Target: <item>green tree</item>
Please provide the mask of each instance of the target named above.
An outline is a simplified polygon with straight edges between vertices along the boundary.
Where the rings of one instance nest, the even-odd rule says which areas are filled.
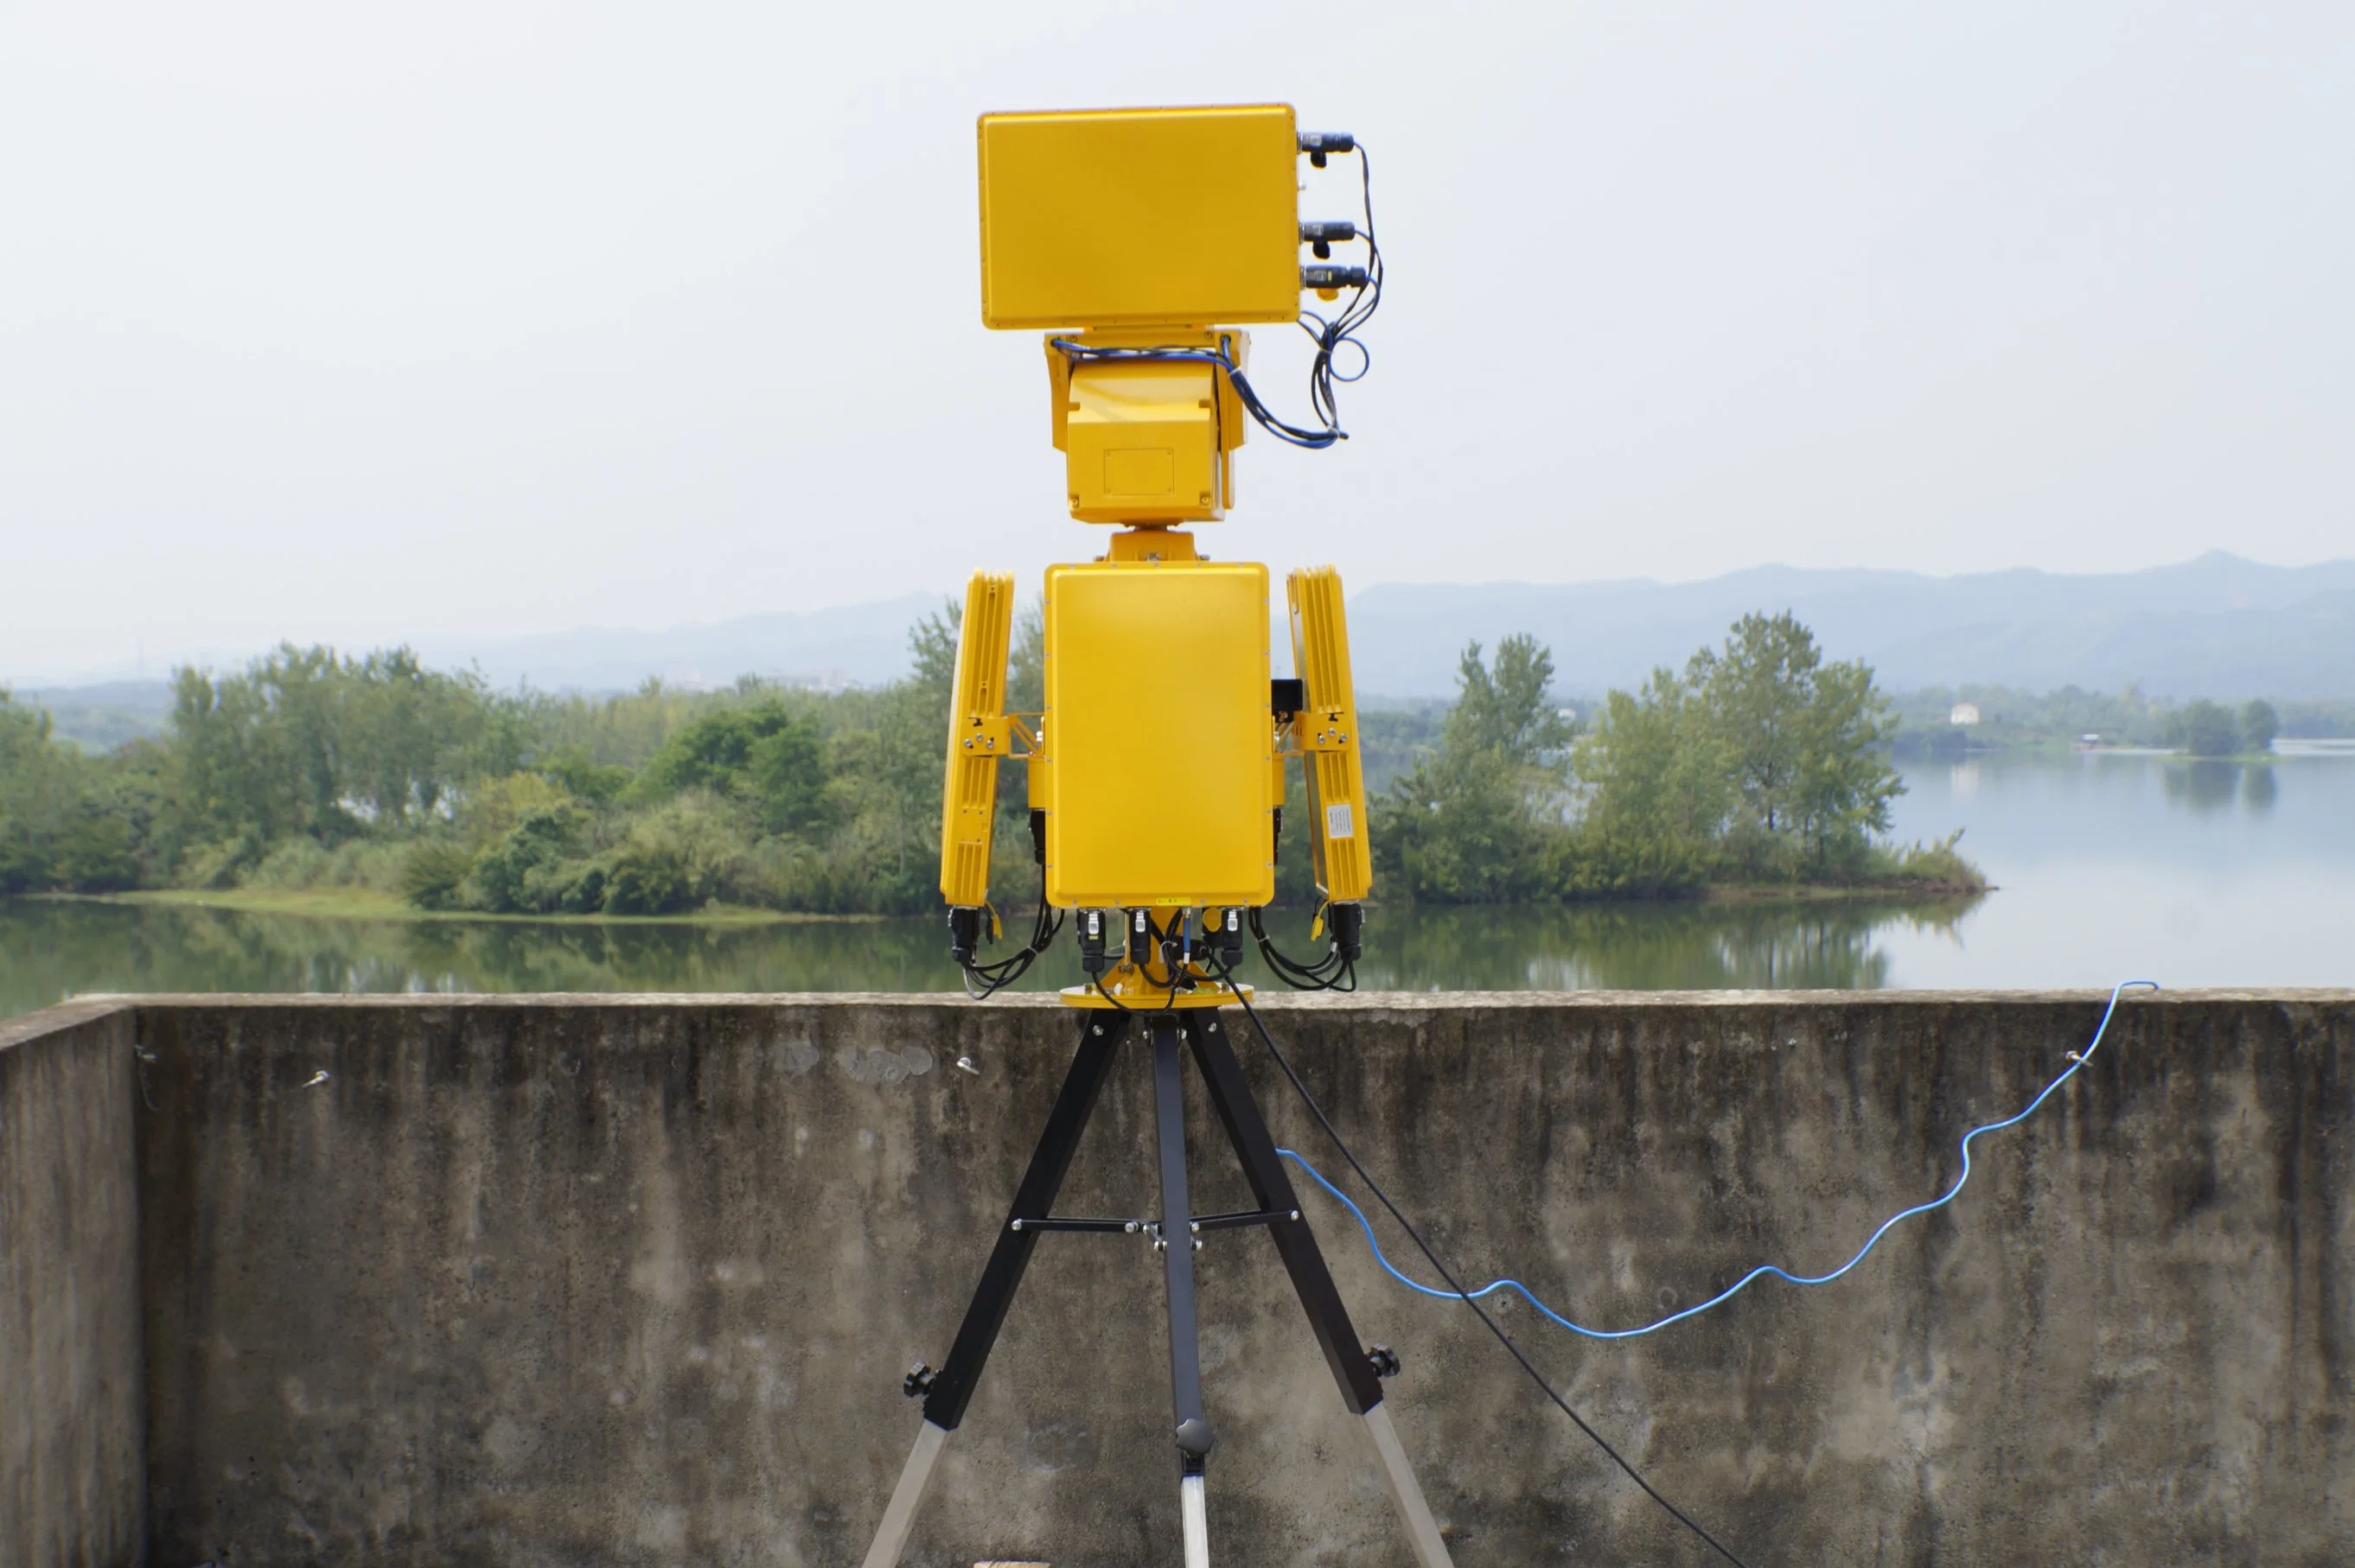
[[[2179,716],[2182,746],[2195,756],[2215,757],[2231,755],[2238,749],[2241,738],[2232,711],[2215,702],[2202,699],[2188,703]]]
[[[815,723],[793,712],[778,700],[767,699],[752,707],[723,709],[695,720],[669,739],[628,789],[631,800],[651,804],[698,787],[749,808],[759,825],[771,832],[808,832],[822,824],[827,779],[824,740]]]
[[[1718,862],[1719,840],[1736,800],[1732,773],[1709,710],[1674,671],[1656,669],[1640,693],[1609,692],[1600,724],[1577,747],[1572,766],[1585,796],[1565,881],[1577,893],[1655,895],[1687,891],[1705,881]]]
[[[1396,782],[1373,812],[1374,845],[1389,883],[1412,899],[1448,902],[1509,901],[1544,891],[1559,859],[1568,794],[1567,748],[1573,735],[1550,701],[1552,666],[1549,651],[1533,637],[1518,634],[1501,640],[1492,661],[1484,663],[1478,643],[1470,644],[1459,661],[1457,702],[1445,721],[1437,751]]]
[[[1785,874],[1796,869],[1835,875],[1858,864],[1873,832],[1888,829],[1890,801],[1904,788],[1884,752],[1896,729],[1868,667],[1859,662],[1825,663],[1810,631],[1787,611],[1775,616],[1748,614],[1734,624],[1722,650],[1703,649],[1689,662],[1685,681],[1708,715],[1707,725],[1729,770],[1737,799],[1729,848],[1753,874]]]
[[[453,675],[426,670],[409,648],[382,650],[351,660],[326,647],[285,645],[236,674],[218,677],[195,668],[175,671],[170,793],[187,841],[210,846],[206,861],[220,874],[233,874],[286,837],[302,835],[328,845],[369,833],[396,836],[447,815],[457,792],[475,778],[512,772],[522,750],[527,720],[515,704],[495,699],[474,672]]]
[[[135,885],[140,871],[133,827],[102,764],[54,740],[48,713],[17,705],[5,688],[0,688],[0,894],[63,890],[98,891]]]
[[[1481,664],[1478,644],[1471,644],[1459,660],[1458,699],[1444,725],[1442,745],[1465,752],[1493,752],[1522,766],[1551,770],[1572,738],[1572,728],[1550,699],[1553,668],[1550,651],[1533,636],[1515,634],[1500,641],[1491,667]]]
[[[2280,728],[2278,714],[2270,702],[2258,699],[2248,701],[2241,710],[2239,720],[2240,740],[2243,746],[2251,752],[2270,751]]]
[[[339,664],[334,677],[340,688],[332,711],[338,797],[357,805],[372,824],[397,832],[438,815],[452,794],[474,777],[511,770],[517,749],[504,732],[503,711],[475,671],[448,674],[425,669],[410,648],[398,647]]]

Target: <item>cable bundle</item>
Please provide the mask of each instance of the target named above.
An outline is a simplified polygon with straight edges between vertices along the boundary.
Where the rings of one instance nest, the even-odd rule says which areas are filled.
[[[1277,977],[1295,989],[1349,992],[1356,988],[1354,963],[1344,958],[1337,944],[1330,944],[1323,957],[1306,965],[1281,954],[1264,931],[1260,908],[1253,907],[1248,912],[1249,927],[1262,957]]]
[[[1370,368],[1370,353],[1356,335],[1378,310],[1382,293],[1383,266],[1371,216],[1369,164],[1361,144],[1355,149],[1360,164],[1364,222],[1361,232],[1369,254],[1365,283],[1355,288],[1347,304],[1330,318],[1304,309],[1296,323],[1316,346],[1309,376],[1309,397],[1317,424],[1296,426],[1272,412],[1229,354],[1191,346],[1122,347],[1087,344],[1069,338],[1052,338],[1053,347],[1075,362],[1146,361],[1203,363],[1221,368],[1247,412],[1265,431],[1288,443],[1313,450],[1323,449],[1348,438],[1338,423],[1337,388],[1360,380]],[[1343,374],[1336,368],[1336,358],[1346,347],[1360,356],[1354,373]]]
[[[1063,915],[1048,902],[1042,888],[1030,940],[1021,949],[1006,958],[993,963],[960,965],[967,995],[976,1000],[984,999],[1018,980],[1060,932]],[[994,908],[987,912],[993,932],[996,923]]]

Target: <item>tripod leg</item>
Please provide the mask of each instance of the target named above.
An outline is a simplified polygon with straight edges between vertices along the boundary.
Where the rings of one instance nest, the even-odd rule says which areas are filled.
[[[1186,1161],[1179,1025],[1175,1019],[1156,1018],[1151,1023],[1162,1203],[1161,1240],[1165,1264],[1176,1441],[1181,1456],[1181,1515],[1186,1568],[1208,1568],[1205,1460],[1215,1438],[1203,1413],[1193,1263],[1194,1239]]]
[[[894,1490],[864,1563],[864,1568],[896,1568],[912,1528],[915,1513],[928,1488],[949,1431],[926,1419]]]
[[[1380,1382],[1358,1337],[1305,1218],[1275,1220],[1268,1228],[1348,1410],[1359,1416],[1421,1568],[1451,1568],[1451,1558],[1382,1402]],[[1204,1019],[1188,1015],[1184,1028],[1214,1106],[1262,1211],[1297,1216],[1298,1200],[1222,1025],[1216,1016]]]
[[[946,1361],[922,1388],[925,1421],[864,1563],[866,1568],[895,1568],[948,1435],[960,1424],[1040,1232],[1017,1227],[1016,1221],[1048,1218],[1128,1023],[1126,1015],[1090,1015],[1082,1029],[1081,1042]]]

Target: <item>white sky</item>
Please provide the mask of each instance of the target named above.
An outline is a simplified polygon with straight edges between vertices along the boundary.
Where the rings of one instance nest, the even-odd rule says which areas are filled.
[[[985,333],[976,319],[972,119],[986,109],[1278,100],[1369,141],[1391,291],[1369,336],[1375,370],[1342,401],[1352,443],[1324,455],[1252,443],[1217,554],[1338,561],[1352,582],[1703,576],[1765,561],[1927,569],[2138,567],[2222,548],[2285,563],[2355,551],[2355,5],[2131,0],[1737,6],[1433,4],[943,5],[113,5],[37,0],[0,8],[0,679],[69,679],[295,639],[375,641],[700,621],[949,588],[977,564],[1029,571],[1095,547],[1063,513],[1035,335]],[[1282,409],[1304,413],[1295,344],[1261,328],[1256,381]],[[1348,216],[1347,174],[1328,179],[1304,215]]]

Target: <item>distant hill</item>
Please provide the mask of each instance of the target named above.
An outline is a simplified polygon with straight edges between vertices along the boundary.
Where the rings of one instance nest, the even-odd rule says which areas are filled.
[[[1529,631],[1551,646],[1562,690],[1590,692],[1636,684],[1657,664],[1678,665],[1747,611],[1794,610],[1835,657],[1865,657],[1892,690],[1979,682],[2041,691],[2070,684],[2112,692],[2137,680],[2152,697],[2355,698],[2355,560],[2293,569],[2261,565],[2219,551],[2179,565],[2133,572],[2073,575],[2022,570],[1948,577],[1903,572],[1760,568],[1685,584],[1634,580],[1561,585],[1369,585],[1349,599],[1351,645],[1359,689],[1399,699],[1452,697],[1456,659],[1465,643]],[[760,615],[657,632],[590,630],[422,651],[451,663],[474,659],[496,683],[595,689],[632,688],[651,675],[687,685],[722,685],[742,673],[832,683],[881,684],[906,669],[908,629],[942,605],[936,595],[920,595],[802,614]]]
[[[1685,584],[1631,580],[1562,585],[1369,585],[1349,599],[1350,639],[1359,691],[1403,703],[1450,697],[1463,645],[1527,631],[1552,648],[1561,692],[1589,695],[1637,684],[1656,665],[1678,666],[1745,612],[1794,610],[1834,657],[1864,657],[1888,690],[1980,683],[2045,692],[2068,684],[2109,693],[2138,681],[2148,696],[2355,699],[2355,560],[2300,568],[2268,567],[2218,551],[2179,565],[2132,572],[2070,575],[2027,570],[1945,577],[1902,572],[1759,568]],[[657,631],[594,629],[485,641],[427,640],[418,651],[437,666],[477,665],[496,686],[605,691],[633,689],[651,677],[691,688],[726,685],[743,674],[828,686],[884,684],[906,671],[909,629],[943,605],[938,595],[922,594],[809,613],[763,614]],[[59,731],[97,747],[160,730],[169,699],[164,682],[18,691],[57,712]]]
[[[489,641],[421,644],[419,652],[435,664],[476,664],[496,686],[509,687],[524,680],[541,689],[633,690],[650,677],[696,688],[727,685],[744,675],[829,687],[885,684],[908,668],[908,634],[919,619],[943,608],[942,595],[920,592],[890,600],[797,613],[764,613],[656,631],[591,628]]]
[[[1466,642],[1530,632],[1550,646],[1563,690],[1631,687],[1659,664],[1677,666],[1746,612],[1793,610],[1834,657],[1864,657],[1888,689],[1985,683],[2043,691],[2069,684],[2111,692],[2137,681],[2153,697],[2355,698],[2355,560],[2293,569],[2260,565],[2218,551],[2179,565],[2134,572],[2072,575],[2021,570],[1941,578],[1913,573],[1764,567],[1679,585],[1640,580],[1564,585],[1370,586],[1349,601],[1350,641],[1359,688],[1407,699],[1450,693],[1456,656]]]
[[[11,693],[16,701],[48,709],[55,734],[90,752],[110,752],[132,740],[158,738],[165,733],[173,704],[171,685],[163,680],[123,680],[48,689],[23,688]]]

